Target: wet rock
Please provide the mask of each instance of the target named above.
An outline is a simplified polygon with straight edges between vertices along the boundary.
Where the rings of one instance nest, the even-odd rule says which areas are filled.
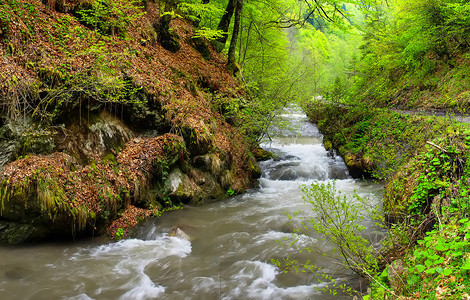
[[[254,158],[249,158],[248,162],[247,163],[249,172],[252,174],[252,178],[260,178],[262,175],[262,171],[260,167],[257,163]]]
[[[255,148],[252,152],[254,156],[257,161],[263,161],[271,159],[275,156],[274,155],[272,152],[265,150],[261,148]]]
[[[16,158],[20,150],[21,146],[20,142],[17,140],[12,138],[11,134],[12,134],[11,130],[6,126],[2,126],[0,129],[0,170],[7,164],[12,161]]]
[[[329,140],[325,138],[324,137],[323,144],[324,148],[328,151],[332,150],[333,148],[332,142]]]
[[[280,231],[278,232],[287,233],[295,233],[296,229],[293,225],[294,224],[288,223],[284,223],[278,230]]]
[[[290,169],[277,169],[269,173],[269,177],[271,180],[275,180],[290,181],[295,180],[299,178],[299,176],[296,170]]]
[[[117,118],[112,116],[108,113],[103,111],[100,115],[100,117],[98,121],[90,126],[90,134],[97,136],[98,143],[97,145],[103,153],[109,151],[115,147],[119,147],[131,139],[133,135],[129,128],[120,120]]]
[[[368,162],[363,160],[363,158],[354,154],[350,153],[346,153],[345,155],[344,153],[344,159],[345,163],[348,168],[350,175],[354,178],[366,178],[370,177],[370,173],[369,172],[371,167],[372,166],[368,165]]]
[[[153,96],[148,94],[143,90],[136,93],[132,96],[134,98],[124,108],[123,117],[126,123],[135,131],[149,130],[166,131],[169,126],[166,122],[164,116],[163,118],[164,113],[158,100]]]
[[[229,189],[234,185],[235,181],[234,174],[229,170],[225,170],[224,174],[220,177],[220,182],[221,186],[224,190],[228,190]]]
[[[294,180],[298,178],[299,176],[297,170],[293,168],[300,166],[300,162],[285,162],[275,165],[269,172],[269,178],[273,180]]]
[[[29,154],[36,154],[49,153],[56,147],[53,139],[53,135],[51,131],[44,130],[37,124],[33,124],[30,118],[20,118],[15,120],[11,120],[2,126],[0,128],[0,170],[7,164],[15,160],[19,156]]]
[[[214,176],[207,172],[203,172],[201,169],[191,168],[189,175],[190,177],[200,188],[199,192],[195,195],[191,202],[191,204],[199,205],[206,202],[211,202],[219,200],[226,197],[225,191]]]
[[[226,163],[220,159],[220,157],[216,154],[207,154],[203,155],[195,156],[193,160],[193,165],[198,168],[204,171],[209,172],[213,175],[216,176],[220,176],[222,173],[222,171],[227,169],[228,167]]]
[[[190,231],[195,229],[194,228],[194,227],[187,225],[176,225],[178,226],[174,226],[168,236],[175,237],[189,241],[192,241],[194,238],[190,235]]]
[[[44,238],[46,232],[45,228],[39,225],[31,224],[15,223],[17,222],[0,221],[0,243],[21,244],[30,241],[39,240]]]
[[[194,198],[199,196],[202,192],[201,188],[192,180],[178,168],[175,168],[169,175],[165,183],[165,187],[168,188],[168,195],[171,199],[180,201],[184,203],[188,203]]]
[[[5,271],[4,276],[10,280],[19,280],[23,279],[27,277],[27,273],[26,270],[22,269],[20,269],[14,268],[16,269],[12,269]]]
[[[348,170],[343,167],[344,166],[337,164],[333,164],[335,165],[330,166],[329,175],[328,177],[332,179],[337,179],[341,180],[343,179],[347,179],[349,176]]]

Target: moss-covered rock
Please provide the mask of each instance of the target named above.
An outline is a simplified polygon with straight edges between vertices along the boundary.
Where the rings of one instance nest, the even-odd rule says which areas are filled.
[[[217,53],[202,40],[192,39],[194,32],[190,22],[161,14],[162,6],[147,0],[144,8],[129,6],[129,13],[140,15],[135,24],[124,22],[126,27],[114,28],[119,25],[97,27],[110,20],[103,18],[93,25],[85,19],[95,4],[91,1],[49,1],[46,8],[37,1],[21,0],[5,4],[10,11],[9,24],[23,24],[2,29],[0,38],[8,37],[8,43],[0,44],[0,51],[12,54],[3,67],[16,72],[3,72],[4,81],[0,85],[0,96],[5,104],[0,117],[0,178],[0,221],[47,229],[43,237],[58,235],[100,234],[116,219],[133,224],[140,218],[158,214],[158,210],[168,205],[166,201],[199,204],[224,198],[228,189],[241,193],[248,187],[253,177],[259,176],[259,169],[250,154],[248,141],[234,124],[229,124],[218,109],[217,102],[234,103],[245,93],[237,80],[226,71],[222,56]],[[23,23],[24,19],[35,20],[35,38],[27,45],[23,42],[30,33]],[[28,125],[1,130],[16,119],[10,116],[22,116]],[[102,39],[103,34],[111,34],[112,38]],[[67,15],[53,11],[57,10],[72,13]],[[234,106],[233,115],[237,114],[238,104]],[[34,239],[25,235],[21,241]],[[168,191],[168,185],[175,187]]]
[[[0,243],[17,244],[21,244],[30,241],[40,240],[44,238],[47,234],[48,230],[44,227],[31,224],[18,223],[14,222],[0,221]]]
[[[274,157],[273,153],[271,153],[271,152],[261,148],[256,148],[252,150],[254,157],[257,161],[263,161],[271,159]]]
[[[210,60],[211,56],[209,47],[208,46],[202,37],[199,37],[195,38],[191,38],[191,40],[190,42],[196,50],[200,53],[205,60]]]

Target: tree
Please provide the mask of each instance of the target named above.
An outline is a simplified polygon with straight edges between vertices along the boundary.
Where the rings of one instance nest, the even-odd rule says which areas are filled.
[[[234,26],[230,45],[228,53],[228,57],[227,68],[232,74],[234,74],[238,71],[238,67],[236,65],[236,58],[235,54],[238,37],[240,29],[240,24],[241,14],[243,6],[243,0],[233,0],[236,2],[235,5],[235,15]]]
[[[228,37],[228,31],[233,14],[235,10],[236,4],[239,0],[228,0],[227,6],[223,15],[218,25],[217,29],[223,32],[223,36],[216,40],[215,46],[217,51],[220,52],[224,49],[226,41],[227,41]]]
[[[160,18],[159,22],[154,24],[154,27],[158,35],[158,41],[162,46],[164,48],[169,51],[173,52],[177,52],[181,47],[175,38],[174,34],[170,30],[169,26],[172,19],[174,15],[174,10],[178,1],[179,0],[167,0],[165,3],[164,13]]]

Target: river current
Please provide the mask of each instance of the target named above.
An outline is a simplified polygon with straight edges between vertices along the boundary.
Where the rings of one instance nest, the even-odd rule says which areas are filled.
[[[104,243],[98,239],[84,240],[72,243],[45,244],[22,247],[0,247],[0,299],[343,299],[350,299],[349,295],[331,295],[321,289],[328,286],[328,282],[318,282],[318,274],[289,272],[285,274],[271,263],[272,258],[282,260],[286,256],[303,261],[309,259],[338,281],[358,283],[356,278],[336,261],[320,254],[300,252],[287,241],[282,241],[293,237],[292,233],[300,224],[296,219],[292,224],[286,215],[299,211],[309,215],[310,208],[302,199],[301,185],[317,181],[324,182],[335,180],[337,189],[346,194],[356,193],[369,199],[371,205],[381,205],[381,186],[370,182],[351,178],[344,163],[340,157],[327,152],[322,145],[322,136],[317,127],[307,122],[306,117],[300,110],[290,108],[278,119],[288,126],[274,127],[270,134],[273,139],[262,146],[276,154],[276,158],[261,163],[263,174],[259,181],[259,187],[250,190],[245,194],[200,207],[186,207],[182,210],[164,214],[161,218],[150,220],[140,227],[135,238],[112,243]],[[314,244],[327,253],[332,251],[331,245],[326,244],[313,234],[307,231],[298,236],[298,245],[307,246]],[[174,226],[178,226],[189,238],[169,236]],[[374,236],[374,229],[372,225],[367,234]]]

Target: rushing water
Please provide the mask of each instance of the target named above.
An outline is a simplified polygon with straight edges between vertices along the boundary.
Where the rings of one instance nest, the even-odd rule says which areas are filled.
[[[335,299],[342,298],[317,290],[327,286],[311,274],[290,272],[286,274],[280,271],[270,263],[271,258],[281,259],[289,255],[299,261],[309,259],[338,280],[351,278],[349,273],[332,260],[314,253],[300,253],[282,239],[291,237],[295,226],[290,223],[286,215],[300,210],[308,213],[309,207],[303,202],[299,184],[336,179],[336,187],[346,194],[356,190],[360,195],[369,197],[372,205],[380,205],[381,187],[372,183],[350,178],[341,158],[328,153],[322,146],[322,136],[316,127],[306,122],[304,114],[291,109],[279,118],[289,121],[292,130],[278,129],[273,130],[274,140],[264,146],[277,154],[276,159],[262,162],[263,175],[259,182],[259,188],[253,189],[246,194],[201,207],[187,207],[183,210],[166,214],[159,219],[150,221],[141,227],[136,238],[113,243],[102,243],[98,241],[82,241],[71,244],[50,244],[27,247],[0,247],[0,299],[225,299]],[[303,245],[317,244],[326,252],[331,251],[331,246],[322,244],[307,232],[300,236],[299,243]],[[178,224],[191,240],[170,236],[169,232]]]

